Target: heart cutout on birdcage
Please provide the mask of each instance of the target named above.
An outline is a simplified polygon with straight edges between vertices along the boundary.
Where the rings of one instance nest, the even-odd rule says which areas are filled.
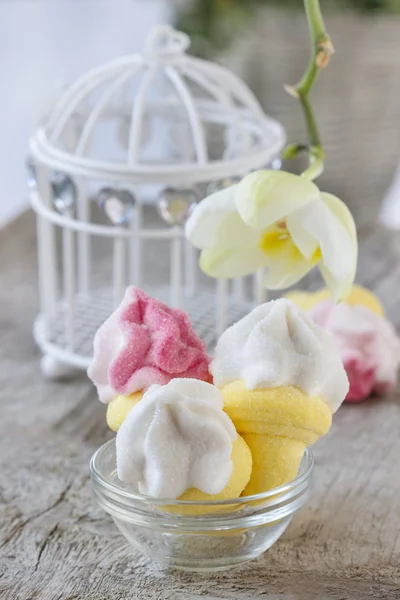
[[[270,168],[273,170],[280,170],[282,167],[282,160],[280,156],[277,156],[271,161],[270,165],[269,169]]]
[[[192,189],[182,189],[169,187],[171,188],[164,188],[159,194],[157,205],[157,209],[160,216],[164,221],[170,225],[181,225],[186,221],[194,207],[198,201],[197,193]]]
[[[56,171],[51,175],[51,186],[53,197],[53,203],[55,207],[60,214],[66,215],[70,215],[76,203],[77,197],[77,190],[76,185],[72,178],[67,174]]]
[[[122,225],[127,223],[131,219],[136,201],[134,196],[130,191],[123,189],[116,189],[109,187],[100,190],[97,201],[101,209],[113,225]]]
[[[241,180],[241,176],[230,176],[232,177],[227,177],[219,180],[210,182],[207,188],[207,195],[210,195],[216,192],[221,190],[232,186],[236,184]]]
[[[30,155],[28,155],[25,164],[27,173],[26,178],[27,185],[30,190],[36,190],[37,188],[37,176],[35,163]]]

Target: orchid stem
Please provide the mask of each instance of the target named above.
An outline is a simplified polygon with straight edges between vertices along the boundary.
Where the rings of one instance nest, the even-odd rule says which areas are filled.
[[[306,148],[309,154],[309,166],[301,175],[312,180],[318,177],[323,172],[325,155],[322,144],[317,123],[309,96],[321,69],[327,66],[334,49],[326,29],[321,12],[319,0],[304,0],[305,9],[312,46],[312,52],[309,62],[301,80],[294,86],[286,86],[287,92],[299,99],[304,113],[308,140]],[[294,158],[299,152],[305,148],[304,144],[288,146],[283,153],[284,158]]]

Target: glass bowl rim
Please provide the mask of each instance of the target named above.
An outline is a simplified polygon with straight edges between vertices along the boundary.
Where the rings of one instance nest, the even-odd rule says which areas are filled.
[[[309,447],[306,448],[301,462],[299,474],[292,480],[284,484],[260,493],[247,496],[243,496],[232,498],[226,498],[219,500],[204,500],[200,501],[192,500],[183,500],[163,498],[157,498],[129,490],[125,488],[121,485],[117,485],[104,475],[98,464],[101,459],[115,444],[115,437],[101,446],[95,451],[90,460],[90,473],[92,481],[107,491],[131,501],[138,502],[151,506],[157,505],[162,506],[191,507],[212,507],[237,504],[241,504],[268,499],[295,490],[310,479],[315,463],[313,454]]]

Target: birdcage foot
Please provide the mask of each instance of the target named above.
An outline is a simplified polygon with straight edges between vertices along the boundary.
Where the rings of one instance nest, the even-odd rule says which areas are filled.
[[[47,354],[42,357],[40,364],[40,366],[42,373],[46,379],[55,381],[65,379],[71,378],[79,372],[79,369],[67,363],[63,362],[51,355]]]

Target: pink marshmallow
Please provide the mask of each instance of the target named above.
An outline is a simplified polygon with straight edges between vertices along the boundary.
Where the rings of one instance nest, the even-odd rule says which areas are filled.
[[[350,388],[345,400],[349,402],[356,402],[366,398],[375,393],[380,394],[387,393],[393,390],[397,383],[397,374],[400,362],[400,341],[391,324],[385,319],[363,306],[359,305],[350,305],[345,302],[335,305],[330,299],[316,304],[309,312],[314,321],[333,336],[337,342],[346,372],[349,379]]]
[[[173,309],[133,287],[128,287],[120,305],[98,330],[94,339],[94,353],[92,362],[88,370],[88,375],[96,386],[100,400],[106,403],[119,394],[127,395],[140,390],[144,390],[154,384],[165,384],[174,378],[192,378],[210,381],[211,377],[208,370],[209,360],[204,342],[199,338],[193,329],[186,313],[178,309]]]

